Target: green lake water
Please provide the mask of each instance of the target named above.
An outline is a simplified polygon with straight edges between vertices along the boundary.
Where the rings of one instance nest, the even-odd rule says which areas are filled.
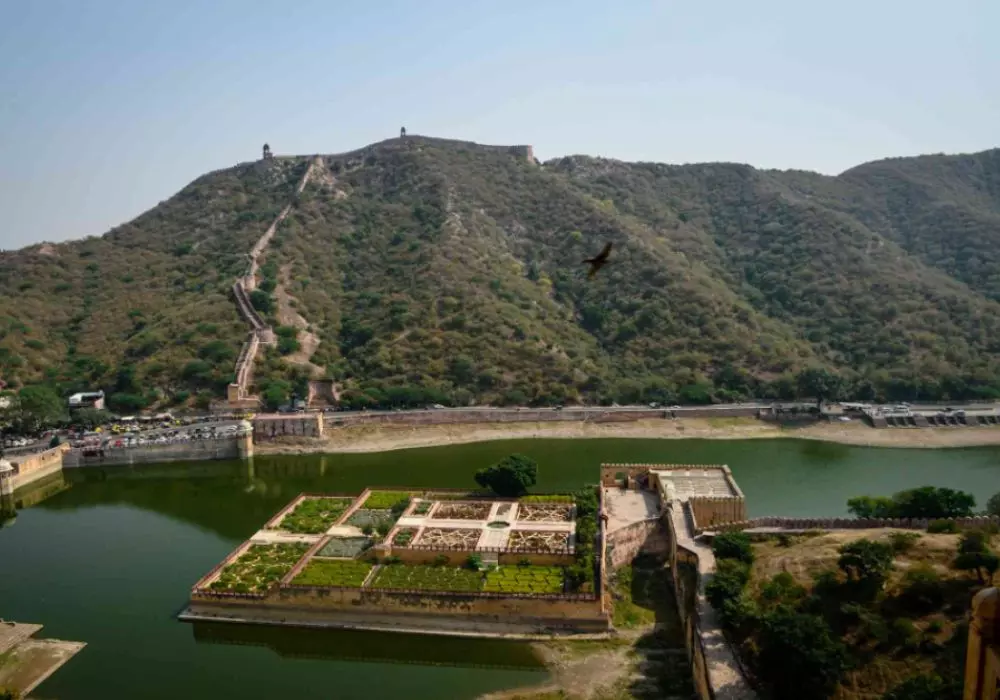
[[[14,523],[0,530],[0,617],[44,624],[43,635],[87,642],[88,646],[33,694],[39,698],[83,699],[132,698],[336,698],[342,700],[400,697],[416,700],[472,698],[489,691],[538,683],[547,677],[527,644],[417,636],[179,623],[174,617],[184,606],[192,584],[299,492],[360,492],[365,486],[472,487],[474,470],[514,451],[532,455],[540,464],[539,490],[571,490],[596,481],[600,462],[728,463],[746,496],[750,515],[843,516],[848,496],[886,493],[927,483],[974,492],[980,504],[1000,489],[1000,448],[916,450],[853,447],[799,440],[709,441],[688,440],[522,440],[369,454],[258,457],[250,463],[214,462],[68,471],[62,491],[50,482],[15,494],[25,505]],[[31,507],[40,489],[57,491]]]

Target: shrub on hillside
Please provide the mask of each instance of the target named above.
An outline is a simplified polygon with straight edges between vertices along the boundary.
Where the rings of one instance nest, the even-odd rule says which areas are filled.
[[[962,700],[962,683],[957,680],[945,680],[936,675],[923,675],[910,678],[893,688],[882,696],[881,700]]]
[[[837,565],[847,576],[850,581],[854,581],[865,587],[875,590],[881,589],[889,573],[893,569],[894,550],[890,544],[863,538],[842,546],[838,550],[840,554]]]
[[[954,521],[942,519],[932,520],[928,525],[927,530],[928,534],[937,534],[958,533],[958,526]]]
[[[754,554],[749,536],[742,532],[724,532],[714,537],[712,541],[712,549],[716,559],[735,559],[751,565],[754,560]]]
[[[821,617],[779,610],[764,619],[759,640],[758,672],[771,685],[773,700],[801,700],[805,698],[823,700],[831,696],[849,666],[849,657],[843,644],[832,636],[830,629]]]
[[[745,563],[736,559],[721,559],[717,563],[715,572],[705,586],[705,595],[712,607],[721,611],[728,600],[732,600],[740,596],[750,579],[750,567]]]

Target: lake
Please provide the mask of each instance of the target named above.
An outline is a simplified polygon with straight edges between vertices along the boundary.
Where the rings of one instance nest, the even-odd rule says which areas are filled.
[[[541,682],[547,675],[528,644],[320,630],[296,630],[224,625],[190,625],[175,621],[192,584],[299,492],[360,492],[365,486],[472,487],[475,470],[515,451],[539,461],[539,491],[572,490],[596,481],[600,462],[728,463],[747,498],[749,515],[834,516],[846,514],[845,499],[860,494],[889,494],[900,489],[927,484],[970,490],[981,504],[1000,488],[1000,447],[929,450],[866,448],[800,440],[707,441],[699,440],[598,440],[505,441],[379,453],[256,458],[252,463],[219,462],[71,470],[63,478],[15,494],[24,506],[14,523],[0,530],[0,617],[44,624],[44,635],[87,642],[87,647],[34,693],[39,698],[83,699],[128,698],[336,698],[345,700],[400,697],[416,700],[473,698],[482,693]]]

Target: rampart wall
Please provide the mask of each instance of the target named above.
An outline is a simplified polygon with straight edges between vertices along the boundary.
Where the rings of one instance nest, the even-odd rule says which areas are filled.
[[[728,531],[761,529],[766,530],[846,530],[880,528],[890,528],[924,530],[936,519],[842,518],[801,518],[779,517],[762,517],[752,519],[726,523],[713,526],[702,523],[700,519],[696,519],[694,525],[696,535],[711,531]],[[939,519],[955,523],[961,529],[982,527],[988,524],[1000,525],[1000,516],[976,516],[971,517]]]
[[[728,523],[746,520],[746,505],[744,498],[711,497],[696,496],[688,500],[692,513],[696,521],[706,526],[710,526],[717,523]]]

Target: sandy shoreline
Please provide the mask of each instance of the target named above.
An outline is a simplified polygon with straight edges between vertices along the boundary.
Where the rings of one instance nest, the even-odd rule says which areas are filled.
[[[406,426],[367,425],[328,429],[328,436],[322,439],[304,438],[286,438],[255,444],[255,454],[364,453],[510,439],[548,438],[571,439],[606,438],[677,439],[762,439],[789,438],[810,439],[851,445],[881,447],[936,448],[1000,445],[1000,428],[956,428],[874,429],[860,423],[820,423],[799,427],[782,427],[750,418],[710,418],[706,419],[644,420],[627,423],[543,422]]]

